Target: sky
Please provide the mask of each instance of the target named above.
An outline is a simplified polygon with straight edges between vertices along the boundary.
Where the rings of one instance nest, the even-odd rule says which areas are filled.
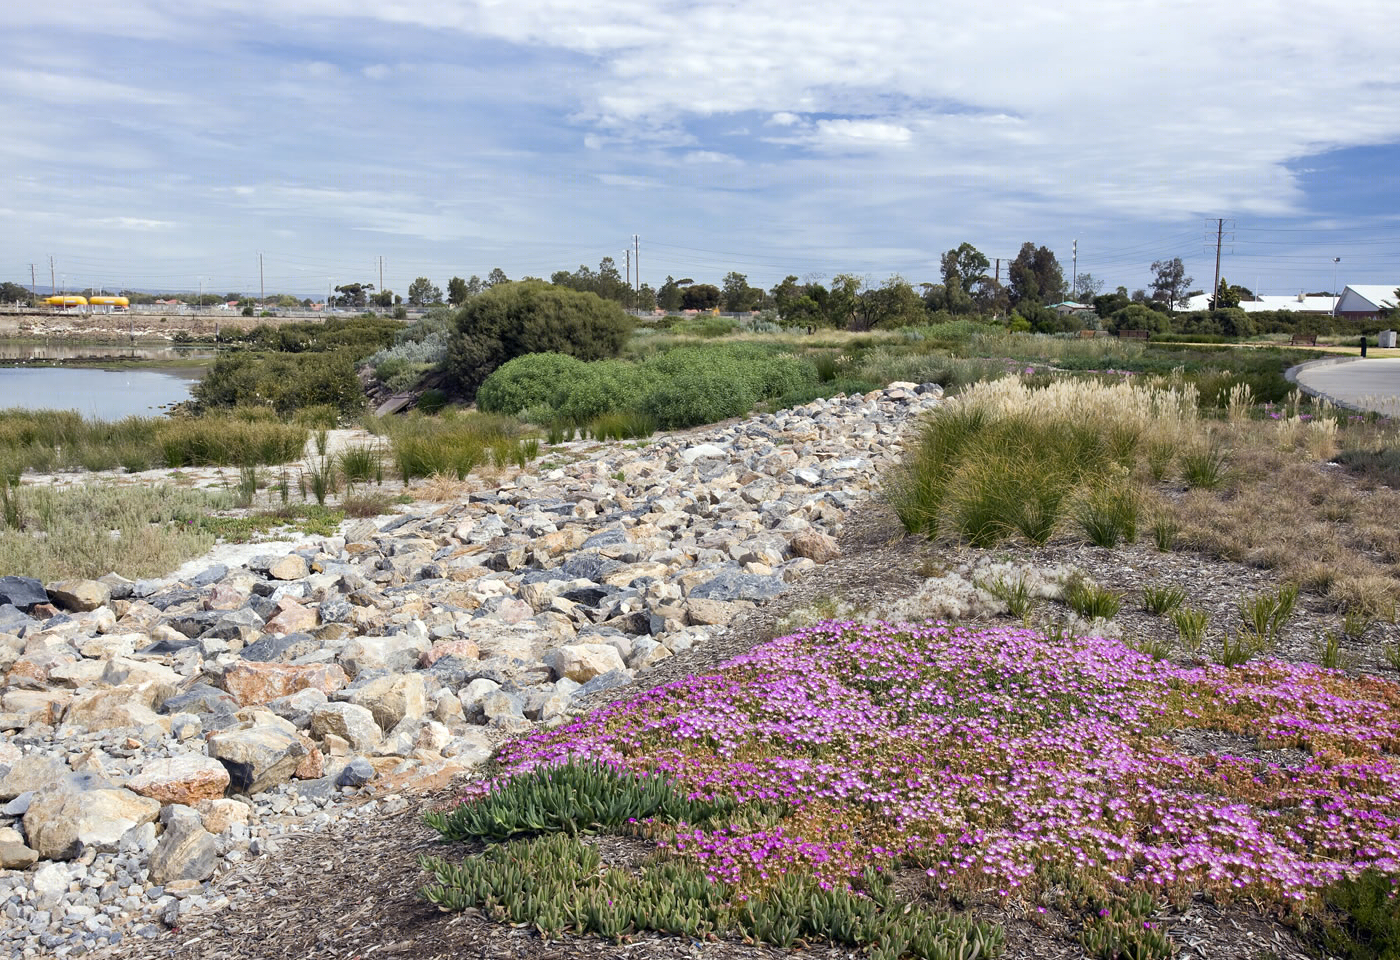
[[[996,0],[977,6],[882,0],[751,0],[747,3],[657,0],[278,0],[25,0],[7,10],[7,52],[0,69],[1,279],[50,286],[50,256],[59,286],[258,292],[260,254],[266,290],[323,295],[329,283],[381,282],[400,294],[417,275],[439,283],[501,267],[512,279],[623,258],[637,235],[642,280],[658,287],[667,275],[717,283],[732,269],[768,288],[788,274],[938,281],[940,253],[966,240],[991,258],[1013,258],[1024,241],[1051,247],[1070,276],[1076,240],[1079,272],[1130,290],[1150,285],[1152,261],[1180,256],[1201,289],[1213,280],[1217,218],[1223,219],[1222,275],[1268,295],[1400,280],[1400,59],[1394,42],[1394,0],[1339,3],[1169,0]]]

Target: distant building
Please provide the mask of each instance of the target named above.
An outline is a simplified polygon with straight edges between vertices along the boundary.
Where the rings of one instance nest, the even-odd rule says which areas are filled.
[[[1060,316],[1084,313],[1093,312],[1092,306],[1068,300],[1051,305],[1051,308],[1055,310]]]
[[[1380,318],[1383,313],[1396,307],[1396,289],[1400,286],[1400,282],[1390,284],[1346,286],[1337,307],[1337,315],[1352,320],[1367,320]]]
[[[1295,296],[1259,296],[1254,300],[1243,300],[1237,305],[1247,313],[1270,311],[1278,311],[1321,314],[1331,314],[1335,298],[1328,296],[1307,296],[1301,293]],[[1186,311],[1204,311],[1210,309],[1211,294],[1202,293],[1194,296],[1184,303],[1180,309]]]

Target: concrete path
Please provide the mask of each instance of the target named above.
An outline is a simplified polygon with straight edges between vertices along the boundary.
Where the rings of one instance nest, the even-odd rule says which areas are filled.
[[[1400,359],[1358,359],[1353,361],[1307,367],[1298,372],[1297,380],[1299,384],[1334,401],[1363,410],[1368,410],[1392,416],[1400,416]]]

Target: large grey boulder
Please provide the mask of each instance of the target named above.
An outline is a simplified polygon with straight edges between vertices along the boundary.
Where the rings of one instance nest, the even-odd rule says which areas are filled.
[[[0,605],[11,605],[21,611],[28,612],[32,607],[49,601],[49,597],[41,581],[34,578],[15,576],[2,576],[0,580]]]
[[[24,794],[38,791],[44,786],[57,780],[72,772],[69,765],[60,758],[34,753],[30,753],[21,757],[12,764],[9,770],[0,780],[0,800],[12,800]]]
[[[753,601],[771,599],[784,591],[786,585],[780,577],[754,574],[730,570],[725,570],[708,580],[694,587],[689,594],[691,598],[724,601],[747,600]]]
[[[188,806],[174,804],[164,808],[159,815],[165,830],[150,857],[148,869],[150,878],[154,883],[163,884],[181,880],[203,881],[212,876],[217,863],[218,853],[215,837],[203,827],[200,815]]]
[[[383,739],[382,729],[376,724],[373,713],[365,707],[350,703],[328,703],[313,710],[310,729],[313,737],[321,740],[328,734],[333,734],[347,740],[356,751],[369,752]]]

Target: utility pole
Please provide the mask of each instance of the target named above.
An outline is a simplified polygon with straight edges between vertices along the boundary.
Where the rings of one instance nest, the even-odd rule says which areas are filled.
[[[639,236],[634,234],[634,262],[636,266],[634,279],[635,287],[635,292],[639,297],[640,291],[640,270],[639,247]]]
[[[264,271],[263,262],[263,255],[260,251],[258,255],[259,265],[260,289],[260,302],[265,301]]]
[[[379,290],[382,294],[384,288],[383,281],[383,273],[384,259],[382,255],[378,256],[379,268]]]
[[[35,276],[35,264],[31,262],[31,286],[30,291],[32,296],[37,293],[37,286]]]
[[[1332,287],[1333,301],[1332,317],[1335,321],[1340,296],[1336,288],[1337,274],[1337,266],[1340,262],[1342,258],[1333,256],[1332,260],[1334,265],[1334,278]]]
[[[1077,239],[1073,241],[1072,252],[1072,291],[1071,300],[1077,300]]]
[[[53,255],[49,255],[49,262],[51,273],[51,295],[57,295],[57,287],[54,272],[54,259]]]
[[[630,248],[624,249],[626,269],[626,281],[629,289],[632,289],[631,260],[631,254],[632,252]]]
[[[1217,218],[1217,238],[1214,283],[1210,301],[1213,308],[1219,308],[1220,268],[1221,262],[1221,249],[1223,234],[1223,218]]]
[[[202,302],[203,278],[202,275],[199,279],[199,293],[198,297],[197,310],[203,311],[202,310],[203,303]]]
[[[995,258],[995,269],[994,282],[998,287],[1000,284],[1000,264],[1001,258]]]

